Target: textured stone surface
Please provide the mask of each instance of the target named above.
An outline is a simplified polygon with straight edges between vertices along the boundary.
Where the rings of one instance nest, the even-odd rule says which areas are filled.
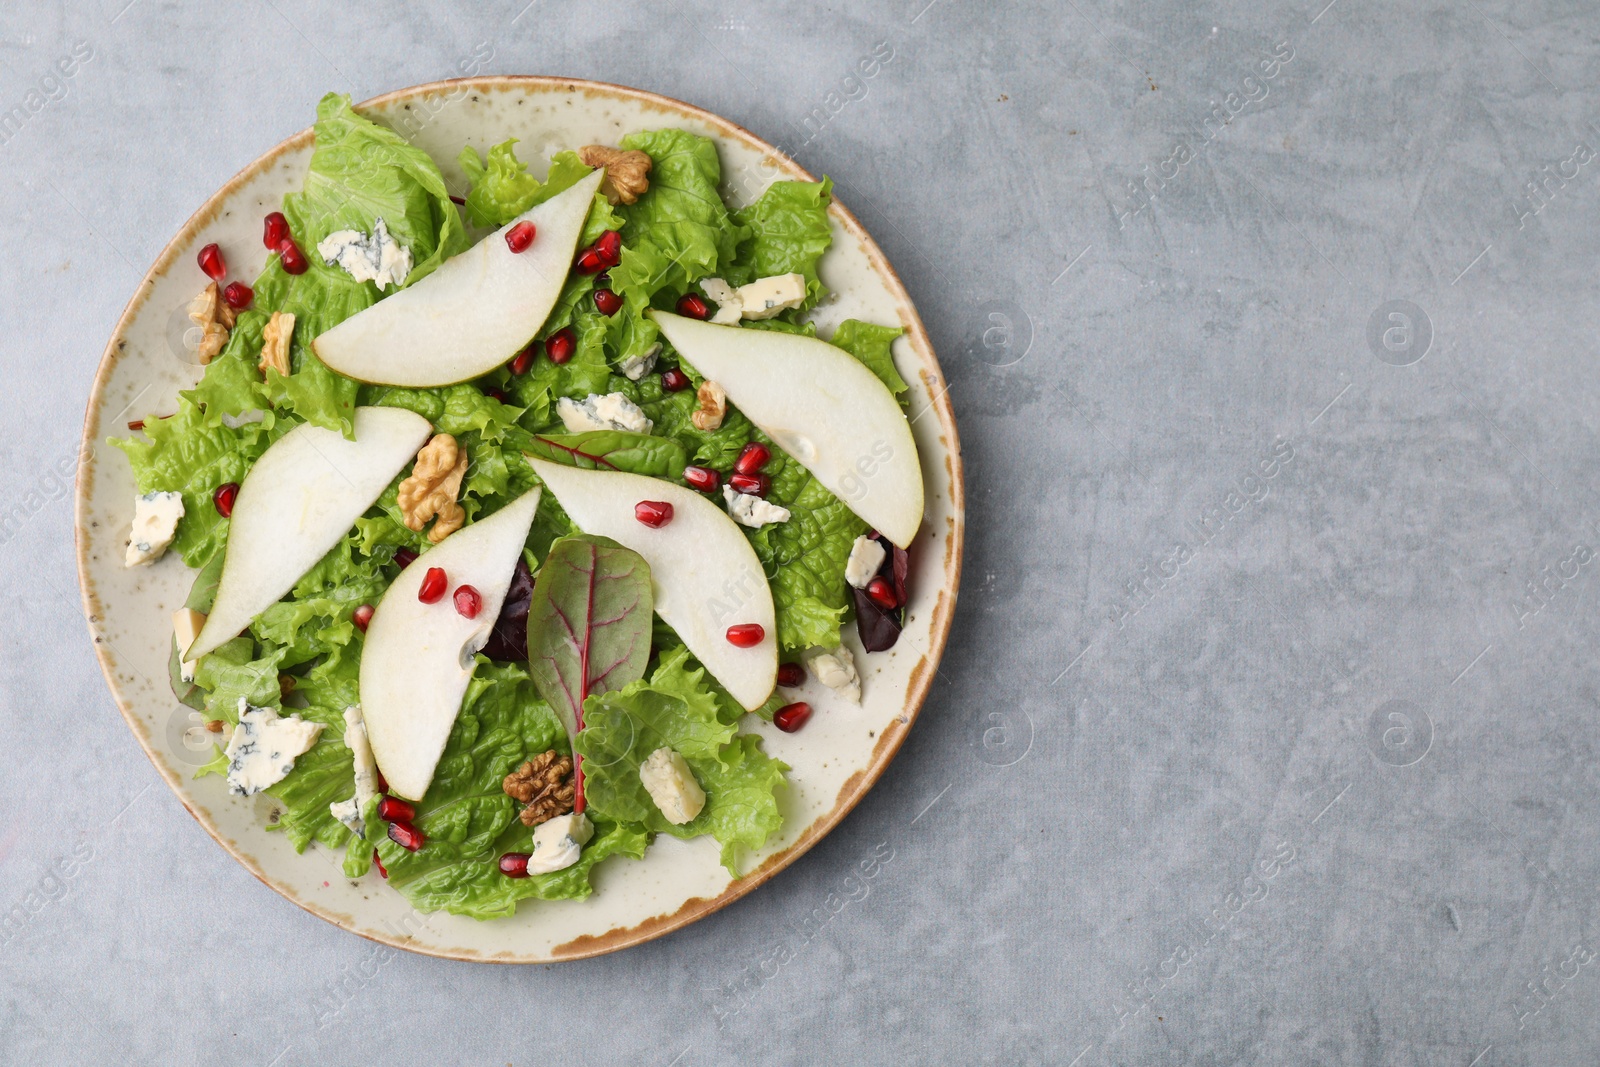
[[[160,0],[61,5],[25,0],[0,10],[0,109],[24,108],[0,147],[9,207],[0,218],[4,545],[0,549],[0,904],[23,909],[0,950],[0,1062],[548,1063],[545,1034],[575,1035],[589,1063],[833,1062],[1532,1065],[1593,1063],[1600,1043],[1596,888],[1600,873],[1596,626],[1598,517],[1595,256],[1600,15],[1578,4],[1157,3],[660,5],[568,2],[331,6],[293,0],[216,7]],[[363,96],[473,68],[491,72],[563,73],[639,85],[703,105],[793,149],[872,229],[917,299],[953,385],[971,486],[966,581],[950,651],[920,725],[879,787],[828,840],[762,891],[707,921],[627,954],[553,968],[497,969],[395,954],[307,917],[226,858],[163,788],[109,701],[78,615],[67,491],[82,408],[104,338],[156,250],[213,188],[308,119],[326,87]],[[850,74],[883,41],[894,58],[865,83]],[[48,79],[80,40],[94,53],[69,80]]]

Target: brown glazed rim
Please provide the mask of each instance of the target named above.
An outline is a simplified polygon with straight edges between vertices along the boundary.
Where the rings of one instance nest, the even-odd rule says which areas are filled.
[[[868,766],[845,781],[831,810],[814,821],[796,842],[712,898],[692,897],[671,914],[654,916],[634,926],[576,938],[539,957],[437,948],[392,932],[359,928],[360,919],[306,899],[264,872],[257,860],[220,832],[210,814],[191,803],[178,773],[159,756],[150,736],[125,699],[116,678],[112,652],[101,631],[102,607],[88,569],[88,499],[93,477],[92,464],[80,462],[75,491],[75,533],[80,587],[95,652],[120,711],[159,773],[209,835],[270,888],[311,913],[370,940],[417,953],[465,961],[512,963],[541,963],[589,958],[653,940],[702,918],[755,890],[805,853],[843,819],[878,780],[899,749],[926,698],[951,629],[960,576],[964,535],[964,482],[954,413],[927,333],[898,276],[857,218],[835,199],[829,211],[866,250],[871,263],[895,299],[906,336],[918,358],[946,446],[952,510],[944,564],[946,580],[933,609],[929,646],[912,670],[901,714],[880,734]],[[696,106],[661,95],[616,84],[547,76],[497,75],[430,82],[380,95],[358,106],[369,109],[453,90],[577,92],[645,104],[668,114],[705,123],[724,137],[762,152],[796,180],[815,181],[814,177],[770,144],[736,124]],[[206,201],[163,249],[115,326],[91,388],[80,455],[93,456],[96,423],[112,368],[119,359],[125,333],[154,285],[231,195],[287,153],[310,145],[314,132],[308,128],[288,138],[244,168]]]

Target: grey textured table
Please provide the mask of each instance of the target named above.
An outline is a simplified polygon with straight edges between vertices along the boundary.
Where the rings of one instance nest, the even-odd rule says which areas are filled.
[[[1596,230],[1600,10],[1544,2],[1184,4],[903,2],[865,5],[532,3],[319,5],[303,0],[220,6],[160,0],[71,5],[25,0],[0,9],[0,112],[0,165],[10,197],[0,225],[3,618],[0,622],[0,901],[14,916],[0,948],[0,1061],[7,1063],[657,1063],[1589,1064],[1600,1057],[1597,591]],[[831,174],[906,279],[951,380],[968,465],[970,546],[951,648],[919,725],[883,782],[833,835],[774,883],[705,922],[626,954],[552,968],[492,968],[407,956],[350,937],[281,900],[216,848],[158,780],[106,695],[77,606],[68,487],[85,393],[110,327],[156,251],[206,195],[275,141],[306,125],[324,88],[368,95],[469,70],[586,75],[698,102],[790,147],[807,168]],[[869,81],[851,75],[876,47],[893,55]]]

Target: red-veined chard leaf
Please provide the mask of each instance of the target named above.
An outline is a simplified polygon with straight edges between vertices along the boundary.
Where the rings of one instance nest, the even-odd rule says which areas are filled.
[[[525,451],[539,458],[583,469],[614,470],[672,480],[680,479],[688,458],[682,443],[667,438],[616,430],[600,430],[567,435],[547,434],[534,435]]]
[[[649,564],[638,554],[602,537],[572,536],[555,541],[535,581],[528,618],[527,633],[530,673],[541,696],[549,703],[573,739],[583,728],[583,703],[589,696],[618,690],[642,678],[650,654],[653,602]],[[577,811],[583,811],[581,758],[575,755]]]

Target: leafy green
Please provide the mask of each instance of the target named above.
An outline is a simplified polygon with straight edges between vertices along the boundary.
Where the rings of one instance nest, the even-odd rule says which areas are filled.
[[[529,669],[542,698],[553,707],[571,737],[583,730],[583,710],[587,696],[623,687],[641,677],[649,659],[653,601],[649,566],[640,555],[605,539],[579,536],[560,539],[552,546],[536,579],[528,619]]]
[[[690,669],[688,650],[680,646],[663,654],[653,675],[617,691],[593,695],[585,703],[586,728],[578,736],[574,747],[585,757],[587,800],[591,813],[687,839],[710,833],[721,845],[722,862],[735,877],[739,877],[739,848],[758,849],[781,824],[775,790],[784,783],[785,764],[764,754],[758,737],[736,734],[739,706],[718,699],[707,684],[703,668]],[[705,808],[690,823],[679,825],[667,821],[644,788],[638,769],[651,753],[662,747],[674,749],[685,759],[707,796]]]
[[[457,159],[472,186],[465,200],[469,217],[475,225],[499,227],[533,206],[542,184],[526,171],[526,165],[517,159],[514,149],[517,139],[513,138],[489,148],[486,159],[480,158],[476,150],[469,146],[463,148]]]
[[[498,227],[576,184],[593,171],[573,151],[563,151],[554,156],[543,184],[527,172],[526,165],[516,158],[514,147],[518,140],[513,138],[490,148],[485,162],[470,145],[464,148],[457,159],[471,183],[466,202],[469,216],[476,225]],[[597,192],[579,239],[580,247],[593,243],[606,230],[620,228],[623,223],[604,196]]]
[[[687,462],[684,446],[676,440],[624,431],[603,430],[572,434],[537,434],[528,440],[526,450],[537,457],[584,469],[616,470],[662,478],[675,481],[681,477]]]
[[[878,377],[898,399],[904,409],[908,385],[899,374],[892,360],[891,349],[893,341],[904,333],[902,329],[871,324],[852,319],[840,323],[829,343],[852,354]]]
[[[614,290],[624,298],[624,312],[611,317],[607,325],[608,340],[618,361],[642,354],[658,340],[659,329],[642,314],[662,291],[675,300],[693,283],[734,262],[738,247],[749,231],[732,218],[718,192],[722,171],[713,141],[684,131],[669,129],[630,134],[621,141],[625,149],[645,151],[653,159],[649,190],[634,203],[618,209],[626,223],[622,230],[623,244],[620,264],[609,272]]]
[[[770,185],[758,200],[735,214],[737,222],[748,230],[750,237],[740,248],[738,262],[725,273],[725,280],[735,287],[768,276],[796,273],[805,275],[807,295],[801,309],[813,308],[827,292],[817,274],[817,264],[830,245],[832,240],[828,216],[832,187],[831,179],[824,178],[820,183],[781,181]]]
[[[234,428],[220,422],[212,423],[193,401],[181,395],[177,412],[170,417],[146,419],[143,439],[129,438],[111,441],[128,456],[139,492],[174,491],[182,493],[185,513],[172,546],[190,566],[200,566],[213,557],[225,542],[228,521],[218,513],[212,500],[215,489],[222,484],[241,481],[269,443],[270,430],[265,423],[250,423]]]

